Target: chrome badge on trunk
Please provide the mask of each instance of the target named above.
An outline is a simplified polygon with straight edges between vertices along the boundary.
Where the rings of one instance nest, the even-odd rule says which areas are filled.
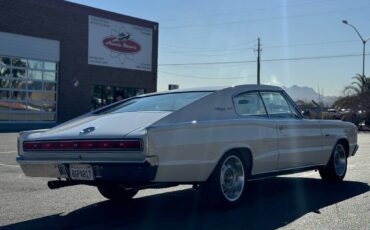
[[[89,127],[87,128],[86,128],[81,131],[80,130],[80,134],[85,134],[93,132],[95,129],[95,127]]]

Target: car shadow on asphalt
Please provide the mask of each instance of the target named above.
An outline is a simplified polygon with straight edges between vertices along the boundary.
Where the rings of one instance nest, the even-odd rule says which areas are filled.
[[[313,178],[279,177],[256,181],[248,182],[247,199],[241,205],[233,209],[214,209],[202,207],[198,193],[194,190],[190,189],[137,198],[126,204],[119,204],[108,201],[102,201],[82,208],[67,214],[58,214],[4,226],[4,229],[63,229],[67,228],[106,229],[114,228],[125,229],[275,229],[284,226],[311,212],[321,216],[320,209],[354,197],[369,191],[369,184],[347,180],[337,184],[329,184]]]

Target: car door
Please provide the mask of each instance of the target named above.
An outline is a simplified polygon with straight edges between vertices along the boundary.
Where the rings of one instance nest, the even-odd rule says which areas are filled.
[[[275,121],[269,119],[263,102],[259,92],[252,92],[248,91],[237,95],[233,98],[236,114],[239,116],[240,126],[237,128],[243,130],[240,135],[244,140],[245,144],[251,146],[253,153],[253,167],[252,174],[256,174],[274,171],[277,170],[278,156],[278,136]]]
[[[288,169],[319,164],[320,160],[320,156],[322,153],[322,133],[320,128],[320,124],[318,120],[309,120],[303,119],[301,115],[289,97],[282,92],[261,92],[262,97],[268,111],[270,119],[276,121],[278,130],[279,142],[278,146],[279,150],[278,169]]]

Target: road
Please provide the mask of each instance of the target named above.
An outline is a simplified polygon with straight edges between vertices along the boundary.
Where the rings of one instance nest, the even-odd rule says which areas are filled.
[[[317,172],[309,172],[249,182],[248,186],[247,199],[241,206],[230,210],[210,209],[199,205],[199,197],[196,191],[187,186],[179,186],[169,189],[152,189],[140,191],[132,201],[126,204],[115,204],[102,197],[94,187],[84,186],[78,186],[49,190],[46,185],[47,179],[25,177],[15,162],[16,152],[16,134],[0,134],[0,229],[61,229],[68,228],[91,229],[109,228],[116,229],[273,229],[281,228],[286,229],[370,229],[370,200],[369,196],[370,170],[370,133],[360,133],[359,138],[360,148],[356,156],[349,159],[348,172],[344,182],[337,184],[326,184],[321,181]]]

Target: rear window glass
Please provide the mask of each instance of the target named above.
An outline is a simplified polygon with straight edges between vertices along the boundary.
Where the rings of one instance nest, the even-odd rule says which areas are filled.
[[[212,92],[186,92],[182,93],[173,93],[165,94],[150,96],[145,97],[133,98],[127,101],[122,102],[107,108],[96,113],[95,114],[119,113],[126,112],[153,111],[176,111],[193,102],[211,93]]]

